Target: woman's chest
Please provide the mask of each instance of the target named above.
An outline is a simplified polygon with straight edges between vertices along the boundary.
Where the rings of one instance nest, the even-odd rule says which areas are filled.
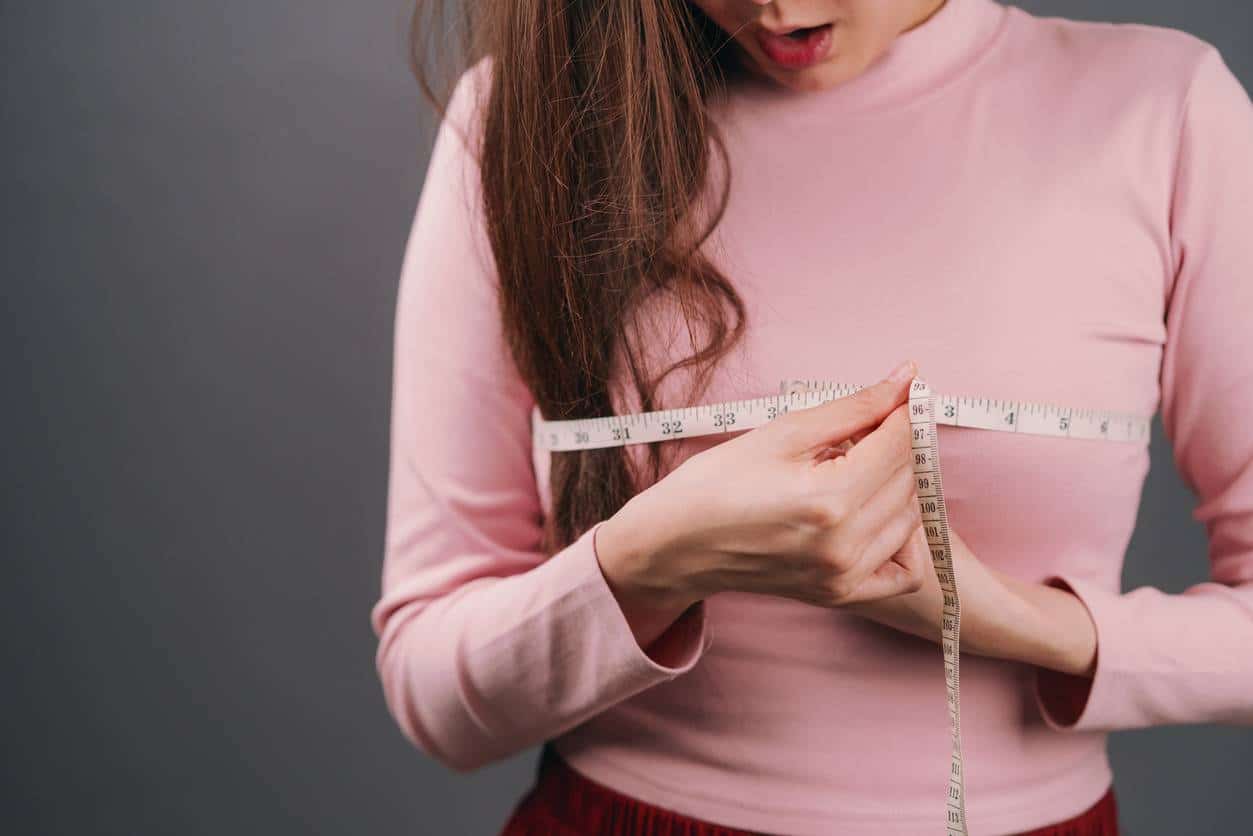
[[[820,166],[785,160],[768,168],[739,166],[726,213],[705,250],[742,296],[748,316],[743,340],[721,361],[701,404],[772,395],[786,377],[869,385],[906,357],[917,361],[920,375],[937,394],[1153,415],[1159,402],[1158,378],[1165,333],[1164,233],[1156,195],[1091,162],[1056,157],[1027,167],[1018,152],[976,147],[948,157],[946,163],[885,165],[894,155],[853,145]],[[952,522],[973,545],[1038,566],[1049,547],[1111,547],[1129,537],[1148,460],[1145,443],[1072,440],[941,427],[940,450]],[[676,361],[691,342],[673,337],[684,326],[658,311],[658,326]],[[662,382],[662,403],[683,406],[688,377],[681,371]],[[724,435],[675,442],[674,463],[724,440]]]
[[[940,121],[869,134],[833,132],[821,153],[766,153],[746,139],[728,144],[733,175],[726,211],[704,250],[743,296],[749,319],[744,343],[714,397],[744,397],[743,385],[773,391],[781,377],[825,378],[858,383],[873,382],[899,361],[911,356],[936,392],[1046,402],[1151,414],[1157,409],[1169,261],[1167,178],[1148,176],[1101,144],[969,129],[956,113],[944,112]]]

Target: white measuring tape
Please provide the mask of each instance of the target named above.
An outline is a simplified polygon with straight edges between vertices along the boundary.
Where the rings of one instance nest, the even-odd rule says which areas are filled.
[[[958,396],[935,396],[925,382],[917,378],[911,382],[909,401],[916,493],[922,514],[923,527],[932,555],[933,565],[943,593],[941,646],[943,654],[952,746],[945,819],[948,836],[968,836],[961,747],[959,654],[960,604],[942,485],[936,425],[945,425],[1067,438],[1138,442],[1149,439],[1152,418],[1121,412],[1067,407],[1051,404]],[[533,443],[542,451],[572,451],[648,443],[747,430],[758,427],[791,410],[808,408],[852,394],[864,385],[785,378],[778,395],[633,414],[569,420],[535,420],[533,427]]]

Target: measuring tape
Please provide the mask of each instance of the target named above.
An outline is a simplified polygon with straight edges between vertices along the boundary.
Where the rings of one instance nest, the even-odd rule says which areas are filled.
[[[945,816],[948,836],[968,836],[960,732],[960,680],[959,669],[960,603],[943,492],[936,426],[943,425],[1076,439],[1142,442],[1150,438],[1151,418],[1123,412],[1066,407],[1053,404],[933,394],[926,382],[915,377],[910,385],[909,406],[916,493],[936,575],[943,593],[941,639],[952,744]],[[865,387],[860,384],[785,378],[777,395],[649,412],[569,420],[536,420],[533,425],[533,444],[549,452],[596,449],[750,430],[792,410],[808,408],[849,395]]]

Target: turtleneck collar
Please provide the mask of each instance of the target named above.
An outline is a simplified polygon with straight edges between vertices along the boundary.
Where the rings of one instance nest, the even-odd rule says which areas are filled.
[[[945,0],[944,4],[923,22],[897,35],[885,51],[858,75],[832,87],[811,91],[790,90],[769,79],[757,77],[740,79],[737,83],[738,92],[749,100],[775,102],[789,110],[814,108],[825,112],[833,108],[842,111],[902,104],[945,84],[977,60],[996,40],[1012,17],[1011,8],[993,0]]]

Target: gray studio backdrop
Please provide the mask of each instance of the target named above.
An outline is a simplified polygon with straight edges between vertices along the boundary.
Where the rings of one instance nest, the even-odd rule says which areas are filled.
[[[535,750],[469,775],[455,775],[408,746],[386,713],[373,668],[374,639],[366,619],[378,588],[384,520],[393,303],[405,239],[435,128],[404,63],[405,0],[278,0],[45,2],[0,5],[3,75],[3,214],[5,512],[0,721],[3,725],[0,830],[23,834],[494,834],[532,777]],[[1135,835],[1246,832],[1253,731],[1233,728],[1182,726],[1116,734],[1111,742],[1126,830]],[[1189,518],[1194,499],[1176,476],[1158,423],[1139,527],[1130,551],[1125,587],[1152,584],[1173,592],[1205,577],[1205,532]],[[1253,16],[1244,0],[1053,2],[1024,3],[1033,12],[1175,25],[1215,42],[1247,86],[1253,84]]]

